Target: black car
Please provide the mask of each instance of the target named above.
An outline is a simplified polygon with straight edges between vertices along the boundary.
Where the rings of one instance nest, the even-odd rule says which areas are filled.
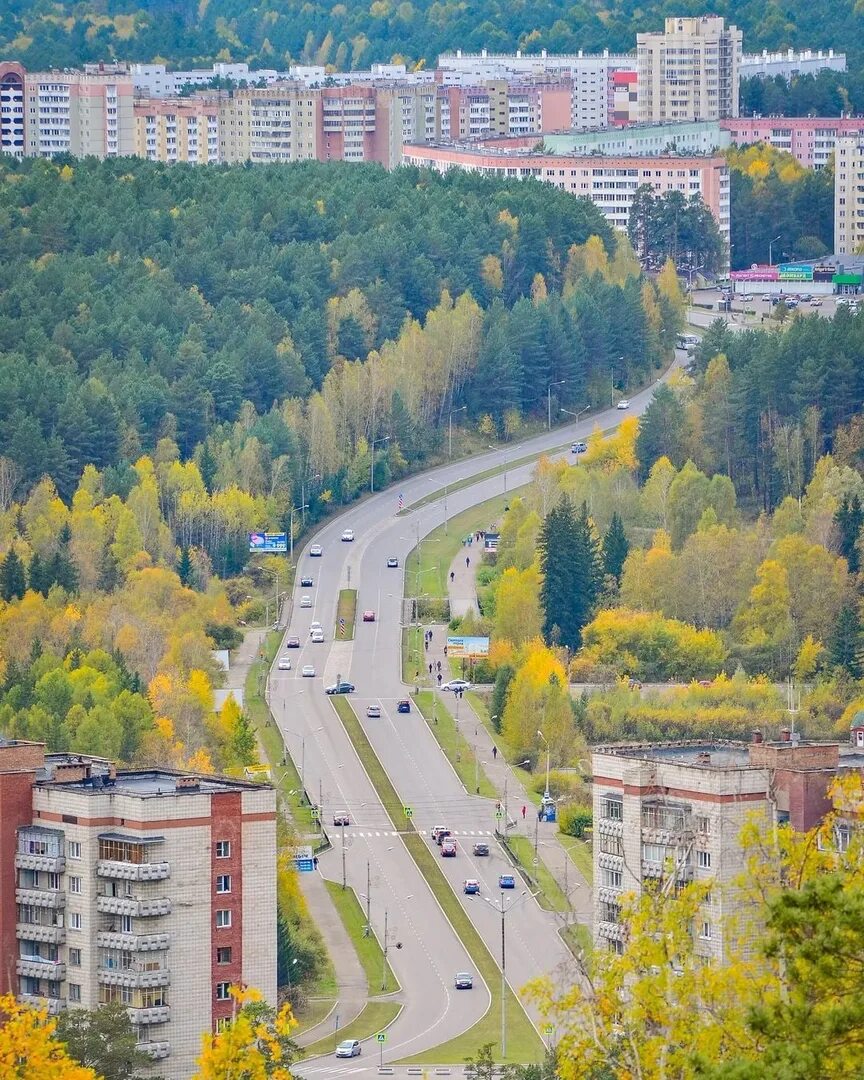
[[[300,582],[301,587],[313,587],[314,583],[313,577],[308,575],[301,577]]]
[[[406,699],[398,700],[397,707],[397,713],[404,713],[406,714],[411,712],[410,700]]]
[[[474,856],[489,856],[489,847],[488,843],[482,842],[476,842],[473,846],[473,852]]]
[[[350,819],[347,812],[343,812],[341,813],[334,813],[333,820],[333,825],[337,827],[345,827],[350,825]]]
[[[325,691],[327,695],[347,694],[355,691],[355,686],[351,682],[342,681],[327,687]]]

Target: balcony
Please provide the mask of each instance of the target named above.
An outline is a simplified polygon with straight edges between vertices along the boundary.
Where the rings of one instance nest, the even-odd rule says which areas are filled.
[[[170,1043],[166,1041],[160,1041],[158,1042],[146,1042],[138,1043],[136,1049],[148,1055],[155,1060],[160,1060],[170,1056],[171,1048]]]
[[[16,924],[16,937],[20,940],[58,944],[63,944],[66,940],[66,929],[62,926],[54,926],[36,923],[20,923]]]
[[[66,1008],[66,1003],[65,999],[59,998],[47,998],[39,995],[25,994],[20,994],[16,996],[20,1003],[39,1009],[47,1009],[49,1015],[57,1015]]]
[[[111,860],[98,860],[96,866],[96,876],[138,881],[161,880],[170,877],[170,866],[167,862],[149,863],[133,863]]]
[[[66,967],[65,963],[44,958],[31,956],[19,958],[16,962],[16,973],[21,976],[36,978],[43,978],[54,981],[59,981],[66,978]]]
[[[108,914],[125,915],[136,917],[145,917],[167,915],[171,913],[171,901],[167,898],[137,899],[130,897],[99,895],[96,901],[97,911]]]
[[[131,1008],[127,1009],[130,1020],[133,1025],[152,1025],[165,1023],[170,1020],[170,1007],[166,1005],[164,1006],[156,1006],[144,1008]]]
[[[66,907],[66,894],[60,891],[29,888],[17,888],[16,893],[16,903],[29,906],[54,909],[61,909]]]
[[[54,857],[46,855],[30,854],[18,852],[15,857],[15,865],[16,869],[58,873],[64,873],[66,862],[64,855]]]
[[[169,935],[165,933],[159,934],[141,934],[121,933],[109,931],[98,931],[97,936],[97,946],[101,948],[118,949],[125,951],[141,952],[165,950],[169,947]]]
[[[118,986],[135,989],[146,989],[166,986],[170,984],[170,971],[166,968],[151,970],[140,969],[134,967],[128,968],[99,968],[97,977],[100,984],[108,986]]]

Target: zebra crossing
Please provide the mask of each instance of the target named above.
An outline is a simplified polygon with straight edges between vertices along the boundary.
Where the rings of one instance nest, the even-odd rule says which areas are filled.
[[[347,835],[359,838],[394,837],[408,834],[397,830],[363,831],[362,829],[350,828],[350,831],[346,830]],[[463,831],[451,830],[450,837],[490,837],[495,834],[490,830]],[[431,830],[416,829],[410,834],[425,836],[431,835]]]

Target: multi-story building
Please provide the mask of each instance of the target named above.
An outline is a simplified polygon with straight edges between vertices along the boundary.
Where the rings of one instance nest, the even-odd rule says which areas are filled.
[[[270,786],[212,776],[194,776],[163,769],[120,771],[103,759],[63,754],[45,754],[42,744],[0,741],[0,994],[11,990],[23,1001],[47,1005],[49,1013],[119,1001],[127,1006],[140,1046],[159,1062],[158,1071],[170,1080],[186,1080],[192,1074],[204,1031],[217,1029],[231,1014],[230,985],[255,985],[272,1004],[276,999],[276,880],[275,793]]]
[[[637,58],[639,117],[642,122],[657,122],[695,120],[716,120],[737,116],[739,109],[739,71],[743,33],[734,26],[726,27],[724,19],[716,15],[690,18],[666,18],[664,32],[641,33],[637,35]]]
[[[674,890],[696,879],[709,883],[709,895],[694,929],[699,950],[709,959],[723,961],[725,946],[723,928],[731,916],[741,915],[738,881],[745,868],[745,855],[740,842],[741,829],[753,815],[800,830],[814,828],[832,806],[827,791],[840,768],[864,768],[864,755],[852,748],[841,756],[838,744],[805,744],[784,728],[779,742],[766,742],[758,731],[750,744],[720,741],[598,747],[592,754],[594,831],[594,937],[598,946],[621,951],[625,930],[621,920],[621,898],[626,894],[641,895],[649,885]]]
[[[194,69],[182,71],[168,71],[165,64],[145,64],[135,63],[128,66],[128,72],[132,79],[136,93],[149,97],[176,97],[185,87],[210,88],[215,83],[232,83],[236,85],[268,84],[287,77],[287,73],[280,73],[273,69],[262,69],[250,71],[247,63],[223,63],[215,63],[210,69]]]
[[[571,90],[568,79],[556,82],[528,81],[514,83],[503,80],[491,80],[475,86],[449,85],[438,89],[439,122],[437,138],[444,141],[461,141],[486,138],[490,136],[515,137],[529,134],[565,130],[569,127]],[[434,137],[426,140],[408,139],[403,141],[437,141]]]
[[[627,126],[638,122],[638,75],[636,70],[617,69],[610,71],[609,86],[609,102],[607,112],[608,125],[616,127]]]
[[[834,252],[838,255],[851,255],[864,252],[864,133],[854,136],[842,136],[837,139],[836,148],[834,191],[835,222]]]
[[[864,132],[864,118],[796,117],[739,117],[741,118],[721,121],[721,126],[731,137],[732,142],[737,145],[765,142],[780,150],[790,153],[803,165],[808,168],[820,169],[825,167],[834,151],[837,139],[842,136],[861,136]]]
[[[543,140],[545,148],[551,152],[584,155],[602,154],[632,156],[655,156],[674,153],[686,156],[717,153],[731,145],[730,134],[718,122],[701,121],[672,124],[631,125],[623,129],[607,129],[589,132],[559,132],[546,135]]]
[[[739,73],[741,78],[757,77],[762,78],[771,78],[779,75],[786,79],[790,79],[807,74],[815,75],[824,70],[832,70],[842,72],[846,70],[846,56],[842,53],[835,53],[833,49],[823,51],[804,50],[797,52],[790,48],[786,51],[770,53],[766,50],[759,54],[744,54],[741,58]]]
[[[191,97],[136,99],[134,107],[135,127],[135,154],[146,159],[171,163],[180,161],[195,164],[214,163],[220,161],[219,144],[219,115],[220,95],[197,94]]]
[[[607,155],[600,153],[586,155],[531,152],[525,144],[537,142],[531,138],[514,141],[523,144],[516,149],[505,149],[501,142],[485,147],[458,145],[408,145],[403,148],[403,162],[444,172],[456,168],[498,177],[521,179],[534,178],[590,200],[596,204],[612,226],[626,230],[634,194],[640,185],[650,185],[655,192],[679,191],[688,197],[699,194],[714,216],[727,249],[729,241],[729,170],[724,158],[714,156],[676,156],[659,154],[652,156]]]
[[[401,158],[402,136],[402,104],[397,94],[391,89],[384,90],[373,86],[349,86],[327,87],[316,92],[320,101],[319,159],[326,161],[376,162],[389,169],[398,164]]]

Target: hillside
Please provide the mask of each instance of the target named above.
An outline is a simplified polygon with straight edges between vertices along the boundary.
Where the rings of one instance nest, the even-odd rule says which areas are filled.
[[[529,51],[632,50],[637,31],[660,28],[664,16],[705,12],[707,6],[694,0],[586,0],[571,6],[554,0],[477,0],[470,4],[463,0],[374,0],[368,5],[338,3],[326,4],[319,0],[260,0],[255,6],[236,0],[70,0],[4,0],[0,6],[0,52],[31,67],[66,66],[113,58],[146,61],[163,60],[178,66],[209,64],[215,60],[249,61],[259,66],[282,67],[291,62],[328,63],[340,68],[355,68],[395,58],[432,65],[439,53],[450,49],[508,51],[518,48]],[[744,28],[747,51],[788,47],[838,47],[859,55],[864,34],[864,14],[856,0],[837,0],[829,6],[797,0],[718,0],[709,7]]]

